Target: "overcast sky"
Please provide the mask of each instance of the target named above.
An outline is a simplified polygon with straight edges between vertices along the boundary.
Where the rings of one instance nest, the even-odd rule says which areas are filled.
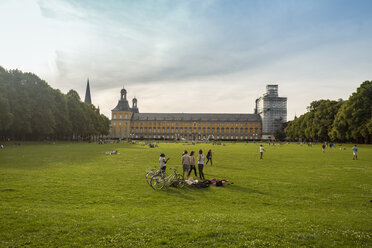
[[[140,112],[188,112],[253,113],[255,99],[264,93],[266,84],[279,84],[279,95],[288,97],[288,120],[305,112],[310,102],[319,99],[346,99],[363,81],[372,79],[372,0],[333,1],[277,0],[228,0],[224,1],[214,0],[177,1],[173,0],[144,1],[42,0],[0,0],[0,65],[8,69],[18,69],[36,74],[52,86],[66,93],[71,89],[76,90],[84,101],[87,76],[89,77],[93,104],[98,105],[103,113],[108,116],[120,97],[120,90],[124,84],[130,99],[136,95]]]

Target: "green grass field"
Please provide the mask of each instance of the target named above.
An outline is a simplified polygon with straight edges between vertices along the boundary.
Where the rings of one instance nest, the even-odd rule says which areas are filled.
[[[5,149],[0,150],[0,247],[197,247],[372,247],[372,146],[359,145],[359,161],[352,161],[351,145],[345,146],[347,150],[329,149],[323,155],[320,145],[310,147],[293,144],[273,147],[265,144],[264,160],[260,160],[258,144],[236,144],[228,143],[224,146],[160,143],[158,148],[123,143],[102,145],[94,144],[60,143],[53,145],[37,143],[26,143],[19,146],[6,145]],[[157,165],[160,151],[171,157],[167,167],[180,166],[180,156],[184,149],[197,151],[201,148],[205,151],[210,147],[214,153],[214,167],[206,166],[205,173],[207,178],[227,178],[235,183],[221,187],[197,188],[169,188],[158,192],[149,187],[145,180],[146,169]],[[104,152],[117,149],[120,154],[107,156]]]

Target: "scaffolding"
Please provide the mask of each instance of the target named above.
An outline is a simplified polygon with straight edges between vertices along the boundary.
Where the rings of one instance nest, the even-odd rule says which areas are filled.
[[[256,100],[256,107],[255,112],[261,116],[262,120],[262,134],[268,138],[274,135],[276,131],[282,129],[283,123],[287,122],[287,97],[278,97],[278,85],[266,85],[266,93],[261,97]]]

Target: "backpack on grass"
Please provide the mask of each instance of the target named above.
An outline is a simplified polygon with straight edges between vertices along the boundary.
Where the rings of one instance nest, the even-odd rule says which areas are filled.
[[[216,182],[216,186],[223,186],[222,180],[217,180]]]

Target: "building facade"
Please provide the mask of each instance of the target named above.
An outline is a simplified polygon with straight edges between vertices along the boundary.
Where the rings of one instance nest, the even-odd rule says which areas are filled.
[[[129,107],[129,104],[127,98],[127,91],[123,88],[121,91],[121,96],[119,101],[116,107],[112,110],[111,123],[111,132],[110,130],[111,137],[116,138],[126,138],[130,137],[131,131],[131,124],[133,116],[135,112],[132,108]],[[133,106],[135,102],[136,104],[135,106],[137,106],[137,101],[136,102],[134,98],[133,101]]]
[[[273,139],[276,131],[282,129],[283,123],[287,122],[287,97],[279,97],[278,92],[278,85],[266,85],[266,93],[261,97],[256,100],[256,104],[255,113],[260,115],[262,120],[262,139]]]
[[[139,113],[136,97],[132,101],[132,107],[130,107],[127,98],[127,93],[125,89],[122,89],[120,99],[116,107],[112,110],[111,131],[111,137],[116,138],[159,139],[201,140],[211,139],[226,140],[237,140],[260,139],[262,130],[261,123],[261,117],[257,114],[237,114],[185,113]]]
[[[256,108],[254,114],[223,114],[201,113],[140,113],[137,104],[137,99],[133,98],[131,108],[127,99],[127,91],[122,88],[120,98],[117,105],[112,111],[110,136],[114,138],[127,139],[125,138],[144,139],[166,139],[189,140],[207,140],[211,139],[218,140],[254,140],[264,138],[262,134],[270,134],[286,120],[286,98],[278,97],[278,89],[277,85],[267,85],[267,93],[262,97],[256,100]]]

